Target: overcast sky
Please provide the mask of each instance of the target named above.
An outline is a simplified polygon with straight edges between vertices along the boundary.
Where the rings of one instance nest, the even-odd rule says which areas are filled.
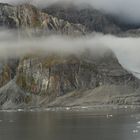
[[[30,1],[32,4],[37,5],[46,5],[53,4],[53,3],[62,1],[67,2],[72,2],[78,5],[79,5],[84,3],[92,5],[94,8],[99,9],[105,10],[107,12],[111,13],[116,14],[124,19],[127,19],[133,23],[140,23],[140,0],[0,0],[2,2],[12,3],[23,2],[23,3],[28,2]]]

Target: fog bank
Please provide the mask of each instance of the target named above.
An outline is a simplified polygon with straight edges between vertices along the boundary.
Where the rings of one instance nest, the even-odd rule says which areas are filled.
[[[29,54],[36,53],[34,54],[46,55],[49,53],[56,53],[61,55],[65,55],[72,54],[79,55],[79,53],[83,53],[87,48],[93,52],[93,55],[101,55],[101,52],[103,52],[107,50],[107,49],[111,49],[114,53],[122,66],[126,69],[134,74],[138,77],[140,78],[140,54],[139,56],[140,48],[140,38],[135,38],[129,37],[125,38],[121,38],[110,35],[95,34],[93,35],[82,37],[75,38],[71,38],[66,36],[54,35],[47,37],[34,38],[34,37],[28,38],[30,39],[19,37],[16,33],[16,32],[5,31],[1,31],[0,34],[0,58],[7,58],[20,57]]]

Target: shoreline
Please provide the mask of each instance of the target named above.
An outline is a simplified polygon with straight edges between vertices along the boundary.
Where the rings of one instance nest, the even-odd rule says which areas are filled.
[[[74,112],[72,113],[76,112],[80,112],[85,113],[83,112],[87,113],[85,112],[95,113],[95,115],[101,115],[99,114],[106,115],[107,113],[114,114],[118,114],[135,113],[139,113],[140,111],[140,105],[97,105],[93,106],[79,106],[67,107],[69,106],[65,107],[29,107],[25,108],[9,109],[4,109],[2,110],[1,108],[0,112]]]

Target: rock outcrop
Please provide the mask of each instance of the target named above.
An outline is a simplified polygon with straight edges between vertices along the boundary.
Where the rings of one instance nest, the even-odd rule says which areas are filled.
[[[73,100],[77,99],[76,96],[80,96],[84,100],[82,93],[84,90],[84,96],[87,90],[92,89],[91,95],[93,96],[92,101],[96,100],[98,96],[103,98],[98,98],[98,103],[109,103],[109,99],[120,95],[131,94],[135,92],[140,86],[140,81],[121,67],[116,58],[112,52],[107,51],[100,56],[96,57],[92,56],[92,54],[88,53],[83,54],[78,57],[73,55],[71,56],[65,57],[54,55],[43,57],[34,57],[21,60],[18,67],[17,76],[17,84],[26,92],[31,93],[35,95],[43,96],[47,97],[46,104],[61,96],[67,97],[72,94],[66,95],[72,92]],[[105,97],[108,97],[108,100],[104,101]],[[100,92],[96,92],[101,88]],[[91,102],[94,104],[96,102]],[[65,102],[67,102],[67,98],[66,100]],[[73,102],[70,103],[73,104]],[[68,105],[70,104],[65,104]]]
[[[7,109],[11,108],[11,109],[19,107],[22,103],[26,103],[27,101],[27,95],[18,87],[14,81],[13,79],[12,81],[11,81],[0,89],[0,101],[1,109]]]
[[[51,6],[44,9],[43,8],[43,12],[46,12],[52,15],[58,17],[56,18],[60,18],[76,24],[79,23],[85,26],[89,32],[93,32],[93,31],[105,33],[111,33],[116,34],[121,32],[121,28],[117,25],[115,23],[112,18],[111,18],[99,11],[90,7],[86,8],[80,8],[74,6],[74,5],[63,7],[65,6],[59,5],[57,4],[56,6],[55,4]]]
[[[121,66],[113,53],[109,49],[100,54],[91,53],[90,50],[88,50],[78,55],[73,55],[61,56],[57,54],[49,54],[45,56],[31,55],[20,58],[0,61],[0,108],[3,109],[19,108],[47,106],[78,106],[85,105],[108,104],[140,104],[140,97],[139,92],[140,84],[140,80],[135,77]],[[48,9],[43,12],[31,5],[26,4],[17,6],[13,6],[6,4],[0,4],[0,25],[7,28],[14,29],[24,30],[26,34],[24,35],[31,35],[36,32],[39,37],[43,35],[49,35],[52,33],[63,34],[75,36],[84,35],[90,32],[95,31],[106,33],[112,33],[117,34],[122,32],[120,27],[106,17],[102,15],[97,11],[91,11],[90,9],[86,11],[76,11],[72,9],[68,9],[68,11],[62,15],[64,11],[58,10],[57,15],[53,13],[57,9]],[[127,32],[131,34],[129,30]]]
[[[74,24],[67,21],[62,20],[64,19],[59,19],[41,11],[33,6],[28,4],[25,4],[17,6],[13,6],[6,4],[0,4],[0,25],[7,28],[7,27],[11,29],[12,28],[17,28],[29,30],[29,31],[34,29],[34,32],[40,31],[42,35],[45,31],[46,34],[51,32],[53,33],[57,33],[71,35],[84,35],[86,32],[86,30],[84,26],[80,24]]]
[[[66,3],[62,4],[54,4],[46,8],[42,8],[44,9],[42,11],[52,15],[58,18],[61,18],[75,24],[79,23],[85,26],[88,31],[90,32],[97,31],[95,32],[100,32],[106,34],[112,34],[122,36],[131,36],[131,35],[135,36],[139,36],[139,31],[140,25],[138,24],[134,24],[123,22],[117,17],[115,15],[111,15],[103,11],[97,10],[88,5],[86,5],[82,7],[81,8],[71,4],[67,4]]]
[[[4,86],[6,84],[15,77],[18,64],[18,60],[16,59],[8,59],[4,60],[1,60],[0,63],[0,87]]]

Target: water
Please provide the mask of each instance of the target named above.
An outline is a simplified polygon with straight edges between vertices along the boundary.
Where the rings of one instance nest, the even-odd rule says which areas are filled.
[[[133,116],[129,114],[127,115],[112,115],[114,116],[108,115],[102,116],[100,115],[98,116],[93,113],[78,113],[51,112],[1,112],[0,115],[0,140],[140,140],[140,115],[135,115]]]

